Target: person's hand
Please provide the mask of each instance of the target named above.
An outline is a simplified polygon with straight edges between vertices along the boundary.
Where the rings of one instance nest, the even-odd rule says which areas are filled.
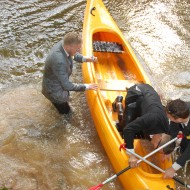
[[[86,86],[86,90],[97,90],[99,88],[98,84],[94,83],[90,83],[92,84],[85,84]]]
[[[163,176],[164,180],[165,179],[173,178],[175,174],[176,171],[171,167],[166,170],[165,171],[164,175]]]
[[[92,59],[93,62],[97,62],[98,60],[98,58],[93,56]]]
[[[129,164],[131,168],[137,167],[138,165],[137,161],[139,160],[133,155],[129,155]]]
[[[89,58],[86,58],[87,62],[97,62],[98,59],[96,59],[98,58],[93,56]]]

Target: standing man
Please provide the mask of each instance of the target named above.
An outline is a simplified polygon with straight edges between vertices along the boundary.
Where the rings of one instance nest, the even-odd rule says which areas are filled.
[[[153,87],[147,84],[137,84],[128,89],[127,95],[125,99],[125,108],[123,117],[123,124],[122,124],[124,128],[123,132],[124,138],[126,145],[127,150],[134,152],[134,144],[133,146],[135,136],[152,136],[151,142],[155,148],[162,145],[171,140],[171,136],[166,134],[169,130],[169,122],[164,109],[163,108],[160,98],[156,91],[153,88]],[[138,160],[133,154],[129,154],[129,165],[132,167],[136,167],[138,166],[137,162]],[[168,154],[172,152],[175,147],[174,143],[163,149],[164,154]]]
[[[50,100],[59,112],[61,114],[68,114],[70,110],[70,107],[68,103],[69,97],[69,91],[76,91],[95,90],[98,88],[98,84],[75,84],[69,81],[69,78],[72,73],[73,65],[73,59],[78,62],[82,63],[83,62],[96,62],[98,58],[94,57],[85,57],[79,53],[81,49],[82,42],[82,38],[79,34],[74,32],[70,32],[65,35],[63,39],[53,46],[45,62],[45,66],[42,85],[42,92],[45,97]]]
[[[180,150],[181,154],[173,165],[165,171],[164,178],[173,178],[175,172],[185,165],[186,161],[189,160],[190,160],[190,105],[189,105],[185,102],[179,99],[177,99],[169,102],[166,106],[166,111],[167,115],[171,122],[170,125],[170,132],[172,136],[176,136],[180,130],[181,131],[182,131],[184,135],[184,137],[180,143]]]

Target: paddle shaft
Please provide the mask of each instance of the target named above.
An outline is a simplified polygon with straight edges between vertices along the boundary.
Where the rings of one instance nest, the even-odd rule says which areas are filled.
[[[143,161],[151,166],[159,171],[163,173],[165,173],[165,171],[152,163],[149,161],[144,158],[146,157],[141,157],[141,156],[135,153],[128,150],[126,151],[138,158],[142,161]],[[173,179],[182,185],[190,189],[190,185],[186,184],[182,181],[179,179],[175,177],[173,177]]]
[[[151,156],[165,147],[172,143],[178,139],[178,137],[175,138],[171,140],[165,144],[156,149],[147,155],[143,157],[142,157],[144,160],[149,157]],[[103,182],[101,183],[104,185],[114,179],[122,174],[131,168],[129,165],[128,167],[122,170],[116,174],[109,178]],[[140,163],[142,160],[143,159],[139,159],[137,163]]]

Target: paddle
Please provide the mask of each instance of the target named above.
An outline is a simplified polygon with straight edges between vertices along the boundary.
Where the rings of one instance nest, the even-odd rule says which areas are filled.
[[[152,163],[144,158],[145,157],[142,157],[134,152],[128,151],[126,151],[138,158],[142,161],[143,161],[151,166],[159,171],[163,173],[165,173],[165,171]],[[182,181],[176,177],[174,175],[173,179],[177,182],[186,187],[190,189],[190,185],[186,184]]]
[[[114,175],[106,180],[100,184],[96,186],[90,188],[89,190],[98,190],[103,186],[106,184],[119,176],[130,169],[132,168],[129,166],[127,167]],[[151,156],[160,150],[172,143],[178,139],[180,137],[177,137],[171,140],[165,144],[159,147],[147,155],[142,158],[145,159]],[[139,163],[143,160],[138,160],[137,164],[138,163]]]

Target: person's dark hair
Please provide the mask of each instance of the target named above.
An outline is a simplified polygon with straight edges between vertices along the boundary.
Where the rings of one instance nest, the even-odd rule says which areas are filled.
[[[80,33],[72,32],[70,32],[66,34],[63,38],[63,44],[66,45],[77,44],[81,44],[82,42],[82,38]]]
[[[187,103],[186,103],[183,101],[179,99],[175,99],[177,100],[171,100],[171,101],[167,103],[166,108],[166,112],[174,117],[175,119],[182,118],[184,119],[188,117],[190,113]]]
[[[174,141],[173,143],[171,143],[167,146],[163,148],[164,155],[165,153],[166,155],[172,153],[174,151],[176,144]],[[163,134],[162,137],[162,138],[158,146],[159,147],[167,143],[172,140],[172,136],[171,136],[167,134]]]

